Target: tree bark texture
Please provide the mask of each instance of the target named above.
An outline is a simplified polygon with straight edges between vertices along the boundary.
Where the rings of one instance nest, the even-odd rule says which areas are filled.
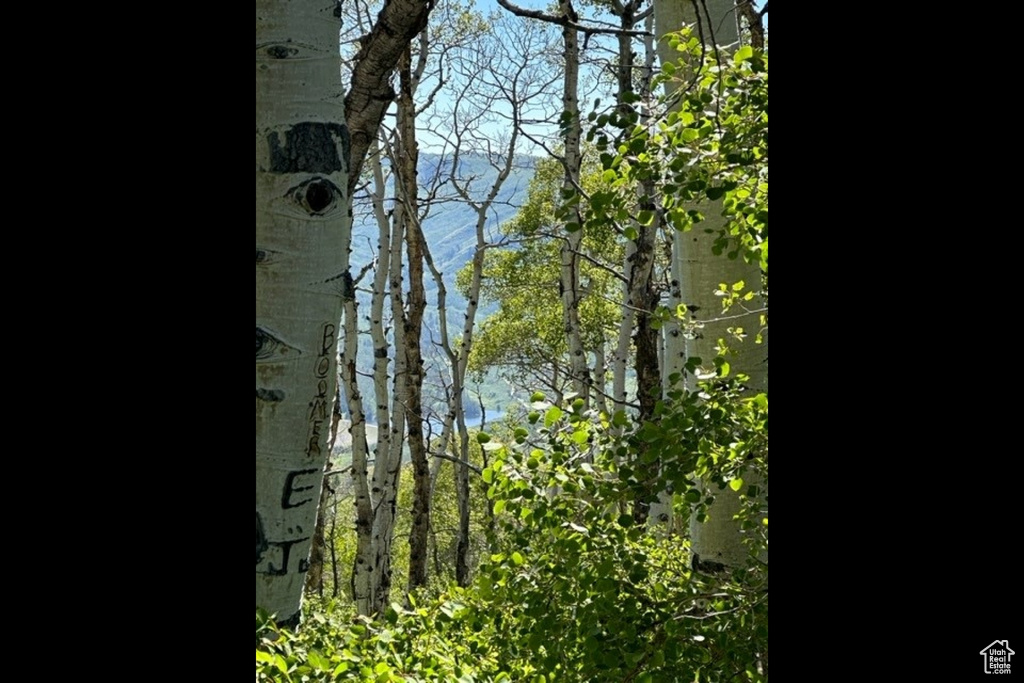
[[[567,220],[577,227],[564,238],[561,249],[560,287],[565,331],[568,344],[572,389],[589,405],[591,380],[587,354],[583,345],[579,310],[582,293],[580,285],[580,252],[582,245],[582,220],[577,203],[568,212]],[[561,124],[564,131],[564,161],[565,173],[564,188],[568,191],[579,187],[580,179],[581,155],[580,147],[581,129],[578,99],[579,57],[578,30],[567,25],[563,27],[564,63],[563,111]],[[559,11],[562,16],[578,21],[571,0],[559,0]]]
[[[406,430],[414,479],[414,497],[412,523],[409,540],[410,548],[408,587],[409,592],[426,584],[427,566],[427,549],[430,521],[430,473],[423,427],[422,391],[424,370],[421,348],[422,321],[426,303],[424,284],[424,241],[418,218],[418,149],[416,140],[414,90],[411,67],[411,52],[407,46],[399,65],[400,89],[398,100],[398,127],[399,139],[396,150],[396,189],[399,200],[404,206],[405,231],[409,289],[403,321],[407,420]]]
[[[371,494],[374,501],[372,533],[373,560],[371,598],[372,612],[379,613],[387,605],[391,587],[391,549],[393,541],[398,482],[400,477],[402,434],[404,430],[404,409],[398,404],[392,411],[388,385],[388,348],[383,320],[384,304],[389,292],[388,281],[396,264],[400,274],[396,286],[400,298],[401,282],[401,230],[394,230],[399,236],[392,242],[391,225],[384,210],[383,199],[386,188],[378,152],[372,160],[374,183],[374,210],[378,225],[378,256],[373,288],[370,319],[374,351],[374,378],[378,431]],[[393,442],[393,430],[399,432],[396,437],[398,448]],[[390,254],[393,248],[397,256],[393,261]],[[402,338],[399,333],[396,337],[396,346]]]
[[[358,307],[354,292],[344,300],[345,343],[341,366],[341,374],[351,418],[349,430],[352,438],[352,474],[356,516],[356,550],[352,578],[352,596],[360,614],[369,614],[372,594],[371,584],[373,568],[371,533],[373,517],[373,505],[368,484],[368,445],[366,435],[366,422],[361,392],[358,385],[357,370],[358,328]]]
[[[747,320],[724,320],[720,300],[714,294],[720,283],[731,284],[741,280],[754,292],[760,289],[761,276],[759,266],[740,259],[732,260],[712,254],[715,232],[725,223],[721,201],[700,203],[694,206],[706,219],[687,232],[675,232],[672,259],[672,286],[678,303],[684,303],[690,312],[688,323],[701,325],[688,335],[677,329],[666,341],[666,354],[675,372],[681,372],[686,358],[699,357],[706,368],[711,368],[718,339],[727,339],[732,354],[728,358],[733,374],[743,373],[750,376],[749,387],[752,392],[767,392],[767,334],[762,345],[755,345],[753,333],[742,342],[731,337],[726,328],[738,324],[749,329],[757,325],[756,314]],[[739,524],[732,518],[740,510],[740,496],[728,489],[716,492],[716,501],[710,509],[707,523],[692,521],[690,529],[694,556],[705,567],[723,566],[740,567],[747,561],[748,552],[742,541]],[[659,0],[655,5],[655,18],[658,35],[663,35],[700,21],[705,41],[711,50],[712,37],[719,46],[733,46],[739,41],[733,3],[728,0],[707,0],[703,3],[693,3],[686,0]],[[658,46],[662,62],[677,59],[677,54],[664,39]],[[687,389],[695,390],[695,378],[686,376]],[[728,57],[722,49],[723,59]],[[709,15],[704,15],[705,5]]]
[[[350,193],[358,181],[366,154],[376,137],[385,113],[396,95],[391,84],[393,70],[412,39],[426,28],[429,13],[434,5],[434,0],[386,0],[370,33],[361,39],[361,48],[356,56],[350,91],[345,99],[345,109],[349,113],[348,124],[351,134],[351,173],[348,186]]]
[[[313,538],[305,587],[307,592],[315,592],[318,596],[323,597],[324,580],[323,576],[326,550],[326,516],[329,505],[330,499],[334,492],[326,472],[322,486]],[[328,444],[328,453],[332,453],[336,439],[341,417],[339,412],[340,402],[336,400],[332,412],[330,436]],[[329,471],[331,467],[331,461],[329,456],[324,469]]]
[[[256,0],[256,515],[257,529],[256,604],[275,614],[282,624],[297,624],[323,475],[336,383],[336,353],[351,227],[348,181],[349,138],[339,83],[338,22],[332,2],[289,3],[272,0]]]

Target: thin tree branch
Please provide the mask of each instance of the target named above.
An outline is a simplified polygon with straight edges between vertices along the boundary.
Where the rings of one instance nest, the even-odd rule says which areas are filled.
[[[626,30],[618,28],[604,28],[585,25],[578,23],[578,18],[572,18],[565,16],[550,15],[539,11],[526,9],[513,4],[508,0],[497,0],[498,4],[515,15],[575,29],[588,35],[593,34],[622,35],[644,37],[652,34],[645,31]]]
[[[458,464],[465,466],[478,474],[482,474],[482,468],[472,463],[466,462],[459,458],[442,453],[432,451],[431,456],[451,461]]]

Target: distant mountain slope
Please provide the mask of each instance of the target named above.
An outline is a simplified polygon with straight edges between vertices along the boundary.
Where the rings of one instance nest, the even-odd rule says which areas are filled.
[[[447,293],[447,309],[451,335],[459,335],[467,304],[455,286],[456,273],[472,259],[475,243],[476,212],[457,196],[448,184],[438,192],[439,200],[433,204],[422,226],[427,244],[437,268],[442,274]],[[531,157],[522,157],[500,191],[490,212],[486,230],[489,237],[500,239],[500,224],[513,217],[526,198],[529,181],[533,174],[535,160]],[[354,275],[375,258],[378,231],[367,196],[355,196],[351,263]],[[428,305],[424,318],[423,340],[428,379],[438,377],[438,370],[429,365],[440,361],[432,342],[440,338],[436,308],[437,287],[428,271],[424,284]],[[460,179],[472,179],[471,196],[478,201],[484,199],[497,175],[485,157],[470,155],[462,158],[459,171]],[[442,182],[450,180],[450,160],[435,154],[421,153],[418,171],[422,194],[427,183],[438,174]],[[364,396],[372,396],[372,381],[366,376],[372,374],[373,357],[372,344],[368,333],[360,335],[357,367],[362,374],[360,385]],[[372,277],[371,271],[360,284],[358,294],[360,314],[364,319],[360,326],[361,331],[369,329],[365,319],[369,308]],[[487,410],[500,410],[506,406],[493,400],[484,400]],[[365,401],[369,421],[373,423],[372,401]],[[481,323],[491,310],[479,310],[476,323]],[[387,210],[391,210],[392,200],[390,195],[385,204]],[[508,395],[507,389],[502,387],[500,394]],[[498,390],[488,392],[494,397]],[[425,385],[425,392],[430,392],[430,387]]]
[[[454,273],[471,259],[475,241],[476,212],[457,197],[450,185],[438,192],[441,196],[432,207],[423,225],[424,234],[436,266],[445,276],[445,282],[450,292],[454,287]],[[533,174],[534,158],[523,157],[504,184],[493,206],[487,227],[489,234],[499,235],[499,224],[513,216],[521,203],[525,200],[528,183]],[[355,270],[372,260],[377,238],[377,227],[370,213],[368,199],[357,196],[353,229],[353,252],[351,261]],[[498,174],[483,157],[470,155],[461,160],[459,176],[464,179],[472,179],[471,192],[474,199],[479,201],[485,197]],[[449,179],[451,162],[435,154],[421,154],[418,172],[422,187],[438,173],[443,182]],[[425,282],[428,291],[434,287],[433,282]],[[385,206],[390,209],[390,201]],[[452,278],[449,285],[449,272]]]

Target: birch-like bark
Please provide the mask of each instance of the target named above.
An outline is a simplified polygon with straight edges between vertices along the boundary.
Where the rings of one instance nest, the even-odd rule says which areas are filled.
[[[328,481],[325,475],[324,483],[321,488],[318,510],[311,547],[309,561],[309,568],[306,575],[305,590],[309,593],[315,593],[322,598],[324,585],[323,576],[326,542],[326,532],[325,516],[330,495],[330,489]]]
[[[613,363],[613,396],[617,411],[626,407],[625,377],[630,348],[635,349],[634,368],[637,378],[638,422],[653,420],[655,404],[662,388],[657,349],[658,335],[651,323],[658,301],[658,295],[654,286],[654,246],[660,223],[660,214],[656,201],[657,191],[652,181],[645,181],[638,189],[638,208],[651,214],[653,218],[646,224],[634,220],[637,237],[627,243],[623,268],[624,278],[622,311]],[[637,111],[631,102],[634,91],[634,56],[632,39],[629,33],[640,19],[652,17],[650,12],[640,13],[642,0],[634,0],[624,3],[612,0],[611,10],[619,19],[621,32],[617,36],[618,45],[617,84],[617,110],[620,117],[635,117]],[[641,444],[636,455],[640,480],[649,484],[646,491],[636,498],[633,513],[638,524],[646,523],[650,507],[656,498],[653,485],[657,477],[658,463],[642,464],[646,446]],[[640,100],[646,104],[651,75],[651,53],[648,52],[646,65],[642,72],[644,87]]]
[[[391,587],[391,550],[393,539],[398,484],[400,479],[402,444],[401,432],[404,428],[404,413],[401,407],[392,412],[388,384],[388,346],[384,324],[384,305],[389,293],[388,279],[393,267],[397,266],[399,275],[395,291],[401,293],[401,235],[393,243],[391,225],[384,207],[385,183],[378,146],[375,142],[371,160],[374,192],[372,200],[375,218],[378,224],[377,269],[374,276],[370,315],[371,336],[374,350],[374,382],[378,431],[371,494],[374,502],[371,541],[373,552],[373,562],[371,584],[371,610],[377,614],[386,607]],[[403,421],[397,439],[399,446],[394,449],[392,441],[394,421]],[[396,343],[402,337],[396,333]]]
[[[318,505],[317,520],[315,525],[305,586],[306,592],[315,592],[318,596],[323,597],[324,579],[323,579],[326,545],[326,518],[328,514],[329,502],[334,492],[327,472],[325,471],[324,480]],[[340,408],[341,402],[337,397],[332,412],[330,435],[328,442],[328,453],[332,455],[341,420]],[[331,467],[331,459],[329,455],[324,469],[329,471]]]
[[[256,1],[256,605],[276,614],[280,624],[295,625],[299,619],[303,586],[328,451],[331,409],[337,387],[336,360],[338,334],[351,230],[348,178],[349,140],[339,79],[338,24],[332,3],[288,3],[272,0]]]
[[[613,352],[612,365],[612,387],[613,407],[615,411],[621,411],[626,409],[627,398],[625,381],[630,354],[634,315],[634,305],[630,299],[633,261],[636,250],[636,241],[630,240],[626,243],[623,267],[623,274],[626,280],[623,286],[623,301],[616,345]]]
[[[606,386],[606,379],[608,371],[606,342],[603,339],[594,349],[594,367],[592,377],[592,392],[594,395],[594,408],[601,413],[608,414],[608,408]]]
[[[582,294],[580,283],[580,253],[582,242],[582,219],[577,202],[568,210],[568,223],[575,224],[575,230],[567,234],[562,243],[561,252],[560,287],[564,325],[568,344],[571,379],[573,389],[589,408],[591,379],[586,351],[583,345],[579,311]],[[578,100],[579,60],[578,30],[568,25],[562,27],[564,54],[564,73],[562,126],[564,133],[564,155],[565,178],[563,186],[566,191],[574,190],[579,187],[580,179],[581,155],[580,147],[581,129]],[[577,19],[571,0],[559,0],[559,13],[576,23]]]
[[[695,206],[705,217],[705,221],[686,233],[677,232],[673,243],[672,266],[673,293],[677,303],[686,303],[692,315],[686,323],[699,325],[692,334],[683,334],[680,329],[666,339],[666,353],[672,372],[681,372],[686,358],[699,357],[707,368],[711,368],[718,339],[727,339],[732,354],[728,357],[733,374],[742,373],[750,376],[748,384],[752,393],[767,391],[767,333],[762,345],[756,345],[752,334],[741,342],[731,337],[726,328],[739,324],[749,329],[758,323],[756,313],[749,321],[723,320],[720,301],[714,294],[720,283],[733,283],[743,280],[751,290],[759,290],[761,279],[759,266],[740,259],[731,260],[711,253],[716,231],[724,224],[721,202],[705,202]],[[716,492],[716,500],[709,510],[708,520],[702,524],[693,519],[690,529],[695,566],[708,568],[744,566],[748,556],[738,522],[734,518],[740,507],[740,496],[727,488]],[[733,2],[729,0],[704,0],[710,16],[698,16],[693,3],[682,0],[658,0],[655,5],[657,32],[662,35],[702,20],[705,39],[710,44],[712,32],[724,55],[725,47],[736,45],[738,38]],[[677,53],[663,40],[658,48],[662,61],[677,59]],[[686,377],[687,389],[695,390],[695,379],[691,375]]]
[[[470,546],[469,461],[470,440],[465,421],[464,399],[466,374],[473,343],[473,333],[478,305],[483,271],[485,252],[488,247],[485,232],[488,214],[504,183],[511,173],[519,134],[519,120],[518,103],[512,101],[513,126],[507,147],[504,151],[505,160],[484,201],[477,204],[470,199],[468,188],[455,182],[456,189],[476,212],[477,216],[475,228],[476,244],[471,265],[471,279],[467,299],[467,306],[459,349],[453,364],[452,379],[452,398],[450,414],[456,418],[459,432],[459,464],[456,471],[459,520],[459,532],[456,547],[456,581],[461,586],[468,586],[470,581],[468,555]],[[457,154],[452,169],[457,168],[458,160]]]
[[[405,315],[403,293],[403,277],[402,258],[406,223],[404,202],[396,202],[392,219],[389,276],[389,287],[393,326],[393,338],[395,353],[395,366],[392,388],[391,419],[388,451],[378,450],[378,458],[386,456],[386,461],[377,463],[377,468],[381,468],[381,489],[385,496],[377,510],[375,537],[378,541],[375,551],[377,577],[375,583],[375,604],[384,605],[392,584],[391,565],[391,550],[393,539],[393,531],[404,446],[408,397],[408,376],[405,349]],[[375,468],[375,483],[378,470]]]
[[[626,400],[625,385],[625,376],[636,314],[644,299],[643,292],[650,287],[650,277],[653,260],[653,240],[651,236],[656,233],[656,226],[646,226],[633,222],[638,234],[637,240],[630,240],[626,246],[623,268],[624,282],[623,287],[624,301],[613,363],[613,397],[617,409],[624,409]],[[618,45],[617,82],[617,108],[619,115],[625,117],[634,113],[634,106],[626,100],[633,94],[634,63],[632,38],[624,32],[617,36]],[[642,0],[623,3],[613,0],[612,11],[620,19],[620,28],[630,31],[636,21],[636,13]],[[644,187],[641,191],[642,196],[650,188]],[[648,204],[653,195],[647,194]]]
[[[366,425],[361,393],[357,381],[358,321],[358,308],[350,274],[346,273],[351,291],[345,295],[344,308],[345,342],[341,365],[341,375],[351,419],[349,430],[352,437],[352,475],[355,499],[357,544],[352,577],[352,588],[353,598],[360,614],[368,614],[372,592],[371,587],[373,560],[371,532],[373,515],[373,506],[368,484],[368,449],[366,435]]]
[[[407,48],[399,63],[400,87],[397,114],[399,139],[396,148],[396,191],[399,203],[404,205],[406,251],[409,274],[409,288],[404,321],[404,351],[406,365],[405,372],[407,424],[406,429],[414,480],[414,495],[412,523],[409,540],[410,550],[408,592],[426,584],[427,568],[427,549],[430,520],[430,473],[423,427],[422,390],[424,370],[421,348],[422,319],[426,304],[424,285],[424,241],[417,214],[418,181],[417,177],[418,149],[416,138],[414,92],[411,64],[411,51]]]

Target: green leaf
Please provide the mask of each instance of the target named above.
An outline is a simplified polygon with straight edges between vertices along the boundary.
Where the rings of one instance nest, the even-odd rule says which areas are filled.
[[[483,470],[481,475],[484,482],[490,485],[493,481],[493,469],[490,467],[488,467]]]
[[[743,482],[742,478],[737,478],[729,481],[729,487],[734,491],[738,492],[743,486]]]
[[[514,551],[511,556],[512,561],[518,566],[521,566],[525,561],[522,555],[518,551]]]
[[[545,415],[544,422],[546,427],[550,427],[563,416],[563,411],[556,406],[552,406],[547,411]]]
[[[497,515],[504,511],[507,503],[506,499],[500,499],[494,503],[493,511],[495,515]]]
[[[726,190],[721,187],[709,187],[706,191],[707,197],[711,200],[716,200],[721,198],[725,194]]]
[[[308,656],[307,658],[311,666],[317,669],[326,670],[330,669],[330,662],[320,654],[317,650],[313,649],[308,652]]]

